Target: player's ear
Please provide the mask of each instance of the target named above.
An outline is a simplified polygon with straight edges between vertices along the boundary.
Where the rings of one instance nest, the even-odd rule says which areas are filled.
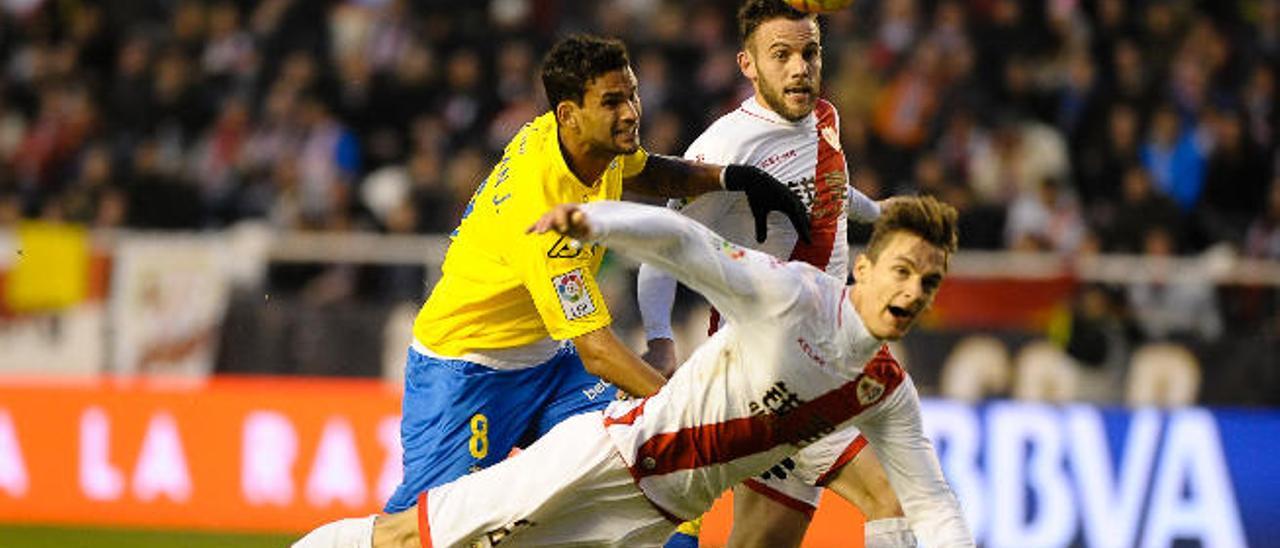
[[[871,261],[865,253],[859,253],[855,259],[854,266],[854,273],[855,281],[864,280],[872,267]]]
[[[555,114],[558,125],[572,129],[577,129],[578,123],[576,116],[578,106],[571,101],[566,100],[558,103],[555,108]]]
[[[754,61],[749,53],[745,49],[738,51],[736,59],[740,70],[745,77],[753,81],[757,78],[757,74]]]

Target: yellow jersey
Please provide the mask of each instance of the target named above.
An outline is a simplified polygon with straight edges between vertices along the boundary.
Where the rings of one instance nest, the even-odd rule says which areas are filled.
[[[648,158],[645,150],[616,158],[594,184],[584,184],[569,169],[560,148],[554,114],[547,112],[524,126],[506,146],[501,159],[474,193],[454,234],[442,267],[443,275],[420,310],[414,325],[414,339],[435,354],[452,358],[489,350],[512,349],[552,339],[567,340],[609,325],[612,321],[594,277],[606,250],[597,246],[574,247],[569,239],[553,233],[534,235],[524,231],[556,204],[620,199],[623,179],[639,174]]]

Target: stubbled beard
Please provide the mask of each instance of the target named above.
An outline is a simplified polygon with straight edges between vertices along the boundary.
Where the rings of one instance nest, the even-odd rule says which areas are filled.
[[[813,110],[813,103],[797,112],[789,109],[785,99],[785,86],[775,87],[766,84],[761,86],[762,95],[766,103],[773,111],[789,121],[797,121],[808,115]]]

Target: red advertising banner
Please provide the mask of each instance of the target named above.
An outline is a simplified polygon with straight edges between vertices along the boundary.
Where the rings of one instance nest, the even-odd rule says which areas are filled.
[[[306,531],[332,519],[375,513],[400,479],[399,388],[372,380],[217,378],[209,380],[0,380],[0,522],[91,525],[192,530],[262,531]],[[861,517],[838,497],[828,496],[804,545],[861,547]],[[722,545],[727,537],[732,509],[726,496],[707,517],[703,536],[706,546]]]

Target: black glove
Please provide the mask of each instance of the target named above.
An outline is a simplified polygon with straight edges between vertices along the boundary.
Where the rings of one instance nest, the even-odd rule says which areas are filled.
[[[761,169],[748,165],[733,164],[725,166],[723,174],[725,190],[745,192],[754,218],[757,242],[764,242],[767,235],[767,216],[770,211],[779,211],[785,214],[795,228],[800,239],[806,244],[811,243],[809,220],[805,206],[798,196],[785,185]]]

